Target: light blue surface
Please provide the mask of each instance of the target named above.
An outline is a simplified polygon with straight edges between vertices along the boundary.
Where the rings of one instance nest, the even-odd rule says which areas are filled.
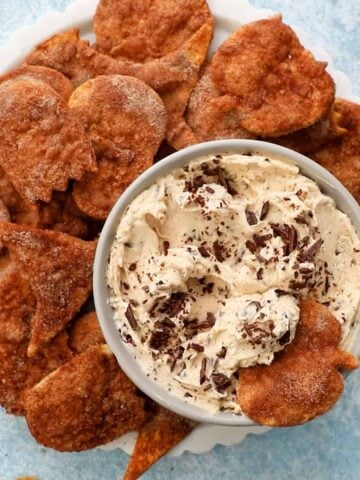
[[[346,391],[340,403],[328,414],[302,427],[272,430],[262,436],[249,436],[241,445],[230,447],[217,447],[211,452],[201,455],[186,454],[176,459],[163,459],[142,477],[147,480],[251,480],[360,480],[360,371],[350,375],[346,382]],[[41,447],[32,440],[23,420],[7,415],[0,411],[0,480],[13,480],[20,475],[36,475],[42,480],[119,480],[128,460],[128,456],[119,451],[105,452],[95,450],[78,454],[61,454]],[[352,79],[354,93],[360,95],[360,0],[251,0],[255,6],[281,11],[286,22],[299,26],[308,33],[315,46],[325,48],[332,56],[337,68],[344,71]],[[72,0],[0,0],[0,44],[5,44],[11,33],[21,26],[33,24],[37,18],[49,10],[63,10]]]

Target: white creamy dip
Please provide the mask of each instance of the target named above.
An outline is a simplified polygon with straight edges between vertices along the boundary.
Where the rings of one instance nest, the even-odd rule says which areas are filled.
[[[172,393],[213,413],[219,410],[240,411],[233,398],[238,368],[259,364],[270,364],[276,353],[294,338],[299,315],[298,299],[300,295],[313,297],[328,306],[342,326],[342,344],[345,344],[354,323],[360,297],[360,242],[348,217],[336,209],[333,200],[322,194],[315,182],[300,174],[298,168],[280,160],[256,156],[228,154],[222,156],[202,158],[164,177],[132,201],[121,219],[111,251],[107,277],[116,324],[123,339],[146,373]]]

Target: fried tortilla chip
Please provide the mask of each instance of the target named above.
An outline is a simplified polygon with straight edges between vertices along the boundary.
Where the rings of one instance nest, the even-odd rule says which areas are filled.
[[[83,124],[95,150],[98,161],[98,172],[86,175],[82,181],[75,183],[73,193],[76,204],[82,212],[93,218],[100,220],[105,219],[116,200],[125,189],[139,174],[152,165],[154,156],[165,135],[166,121],[166,114],[162,101],[156,93],[143,82],[135,78],[115,75],[116,76],[101,76],[87,82],[77,89],[70,98],[69,106]]]
[[[85,352],[88,348],[99,345],[104,344],[105,342],[97,317],[96,312],[92,311],[75,320],[74,324],[71,327],[69,334],[69,344],[71,349],[78,354]]]
[[[192,67],[187,58],[186,52],[193,43],[193,37],[186,42],[181,49],[162,58],[146,64],[117,60],[107,55],[101,54],[91,47],[88,41],[79,38],[79,29],[72,29],[66,32],[54,35],[37,46],[34,51],[26,57],[25,64],[32,65],[45,66],[57,70],[70,79],[73,85],[77,87],[88,80],[101,75],[124,75],[133,76],[143,81],[156,90],[163,88],[175,87],[186,80]],[[208,22],[194,35],[199,35],[202,30],[208,29]]]
[[[262,20],[247,24],[236,31],[221,45],[212,58],[210,66],[211,79],[221,94],[217,108],[228,111],[238,110],[236,117],[239,117],[240,126],[256,135],[273,137],[287,134],[312,125],[326,114],[334,100],[334,83],[325,70],[326,64],[315,61],[311,53],[302,47],[293,30],[282,22],[280,15],[270,19]]]
[[[45,66],[57,70],[67,77],[72,83],[76,87],[87,81],[100,75],[119,74],[131,74],[137,71],[138,68],[142,69],[142,66],[137,67],[124,62],[120,62],[106,55],[102,55],[92,48],[90,46],[88,41],[80,39],[78,29],[72,29],[68,31],[54,35],[37,46],[34,51],[27,56],[25,60],[26,64],[30,65]]]
[[[48,447],[61,451],[79,451],[99,446],[115,439],[127,432],[137,429],[146,421],[147,415],[144,408],[145,400],[136,393],[136,387],[125,375],[119,367],[114,356],[105,345],[90,347],[85,351],[44,379],[34,387],[26,392],[25,400],[26,418],[31,432],[37,441]]]
[[[159,406],[157,412],[140,428],[136,443],[126,472],[124,476],[124,480],[136,480],[147,470],[163,456],[179,443],[192,431],[196,424],[189,420],[179,416],[172,412]]]
[[[321,149],[310,154],[311,158],[327,169],[341,181],[359,203],[360,201],[360,105],[339,98],[336,103],[336,108],[342,116],[342,125],[347,131],[347,133],[326,145]]]
[[[23,398],[24,390],[33,386],[49,373],[73,357],[72,353],[67,344],[67,334],[63,331],[45,348],[35,358],[28,358],[27,352],[30,336],[31,320],[36,308],[36,300],[32,292],[28,281],[19,270],[14,262],[9,262],[5,268],[1,270],[0,277],[0,404],[10,413],[24,415]]]
[[[67,102],[73,90],[73,87],[69,79],[56,70],[50,68],[39,66],[23,65],[15,69],[0,77],[0,83],[12,80],[27,80],[38,81],[46,84],[53,88],[62,99]]]
[[[198,142],[196,136],[185,120],[185,113],[189,100],[190,96],[196,85],[199,79],[201,69],[205,61],[213,33],[213,21],[210,15],[207,21],[188,41],[181,50],[160,61],[159,63],[163,62],[163,66],[169,64],[169,72],[172,65],[176,65],[181,74],[175,84],[171,81],[163,86],[156,88],[164,103],[168,116],[168,123],[166,135],[166,139],[172,146],[178,150]],[[149,71],[145,71],[142,77],[150,86],[152,83],[150,73],[157,76],[156,72],[156,62],[153,63],[151,68],[145,67]],[[155,70],[153,74],[151,73],[151,69]],[[168,78],[168,74],[163,78]]]
[[[87,240],[91,240],[97,237],[101,229],[101,224],[94,221],[80,212],[76,205],[70,192],[54,192],[51,202],[42,202],[40,201],[33,205],[28,203],[21,199],[3,171],[0,169],[0,200],[6,207],[9,212],[9,216],[8,221],[19,224],[32,226],[43,229],[53,230],[65,233],[69,235]]]
[[[36,205],[32,205],[23,200],[18,194],[7,176],[0,166],[0,199],[7,209],[9,213],[11,222],[20,223],[27,225],[38,225],[39,219],[38,209]]]
[[[62,232],[72,236],[87,240],[92,240],[97,237],[101,229],[101,225],[95,222],[80,212],[71,194],[68,190],[67,192],[55,192],[50,203],[38,202],[37,206],[38,216],[37,223],[32,224],[39,228],[52,230]]]
[[[273,138],[268,138],[267,141],[276,143],[304,154],[309,154],[319,149],[326,144],[346,134],[347,130],[342,126],[343,116],[337,109],[337,102],[336,100],[331,109],[326,116],[307,128],[297,131],[285,136]]]
[[[0,242],[8,248],[16,257],[23,272],[31,281],[31,287],[36,298],[36,311],[32,319],[32,329],[28,352],[30,356],[35,355],[57,335],[62,331],[64,327],[75,315],[87,299],[91,291],[92,279],[92,267],[95,250],[96,242],[86,242],[61,233],[2,222],[0,226]]]
[[[166,135],[170,143],[178,149],[196,142],[196,137],[184,120],[184,114],[189,97],[197,82],[202,64],[204,63],[213,32],[213,20],[209,11],[207,19],[200,27],[180,48],[162,57],[145,64],[121,60],[116,60],[106,55],[99,53],[89,46],[88,42],[79,38],[79,31],[74,29],[64,33],[55,35],[41,44],[26,58],[26,63],[34,65],[41,65],[56,69],[65,75],[77,86],[90,79],[102,75],[121,74],[135,77],[143,81],[158,92],[165,104],[168,114],[168,126]]]
[[[10,214],[6,206],[0,198],[0,222],[3,221],[9,222],[10,220]]]
[[[294,341],[286,346],[283,351],[277,354],[271,365],[267,366],[262,365],[240,369],[237,393],[237,400],[245,414],[259,424],[273,426],[290,426],[304,423],[329,410],[339,398],[343,390],[344,384],[342,375],[337,370],[342,369],[353,369],[358,367],[359,361],[350,353],[339,350],[338,346],[341,335],[341,328],[339,323],[326,307],[309,298],[301,301],[300,310],[301,314]]]
[[[208,20],[210,13],[205,0],[124,0],[120,1],[106,0],[100,0],[94,19],[94,28],[98,51],[110,55],[115,58],[141,63],[149,62],[162,57],[182,47],[185,42]]]
[[[196,143],[196,138],[183,117],[191,93],[198,81],[200,70],[205,60],[213,33],[213,18],[205,0],[148,0],[144,2],[127,0],[119,2],[108,0],[100,0],[94,20],[94,26],[97,42],[97,50],[124,61],[147,64],[143,68],[136,66],[131,74],[141,79],[157,90],[164,102],[168,115],[168,125],[166,137],[170,144],[177,149]],[[172,71],[175,65],[178,74],[174,76]]]
[[[0,198],[0,222],[9,222],[11,221],[10,214],[7,208]],[[0,244],[0,257],[3,256],[4,252],[3,246],[1,245],[1,241]],[[1,268],[1,264],[0,266]]]
[[[65,191],[70,179],[81,179],[86,172],[96,172],[96,163],[93,151],[83,128],[56,92],[50,87],[42,82],[18,79],[13,81],[8,81],[0,84],[0,128],[2,133],[0,139],[0,165],[21,197],[30,203],[34,203],[38,200],[50,201],[53,190]]]
[[[22,200],[16,191],[8,177],[2,168],[0,166],[0,198],[9,211],[10,215],[19,211]]]
[[[215,85],[210,74],[210,64],[205,69],[189,100],[186,116],[186,120],[196,137],[197,142],[224,139],[233,139],[256,138],[256,135],[251,133],[241,126],[241,122],[242,116],[241,111],[232,105],[232,100],[230,100],[230,105],[227,105],[227,98],[222,97],[220,92]]]

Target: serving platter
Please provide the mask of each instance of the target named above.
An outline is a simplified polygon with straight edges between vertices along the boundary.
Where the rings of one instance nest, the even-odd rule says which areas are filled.
[[[77,0],[69,5],[64,12],[51,12],[42,17],[35,25],[18,30],[11,38],[6,46],[0,49],[0,54],[2,61],[0,67],[0,75],[20,64],[25,55],[33,49],[35,45],[52,35],[73,28],[80,28],[81,36],[94,42],[92,30],[92,18],[95,12],[98,0]],[[215,18],[216,25],[214,38],[210,50],[210,54],[214,52],[221,42],[234,30],[242,24],[268,17],[277,13],[269,10],[255,8],[246,0],[207,0]],[[217,444],[228,446],[239,443],[249,434],[263,434],[270,428],[260,427],[221,427],[213,425],[200,425],[180,444],[170,452],[168,456],[180,456],[185,450],[194,453],[201,453],[209,451]],[[321,49],[312,47],[310,37],[301,30],[295,26],[291,25],[299,37],[303,45],[311,51],[317,59],[328,63],[328,70],[336,82],[337,96],[343,97],[356,102],[360,101],[352,92],[351,82],[345,74],[335,69],[330,55]],[[130,433],[100,448],[106,450],[121,449],[130,454],[133,449],[136,433]],[[5,413],[0,411],[0,422]]]

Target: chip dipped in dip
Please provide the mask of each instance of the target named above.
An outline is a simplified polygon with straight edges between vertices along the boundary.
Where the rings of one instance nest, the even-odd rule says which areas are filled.
[[[201,158],[163,177],[132,201],[121,218],[111,250],[107,278],[116,325],[122,338],[147,375],[173,394],[214,414],[220,410],[239,412],[234,390],[238,368],[271,363],[276,353],[293,340],[299,318],[299,296],[310,296],[327,305],[342,326],[342,345],[346,344],[354,325],[360,297],[360,242],[349,218],[337,209],[332,199],[322,194],[315,182],[299,173],[299,168],[282,160],[257,156],[227,154]]]

